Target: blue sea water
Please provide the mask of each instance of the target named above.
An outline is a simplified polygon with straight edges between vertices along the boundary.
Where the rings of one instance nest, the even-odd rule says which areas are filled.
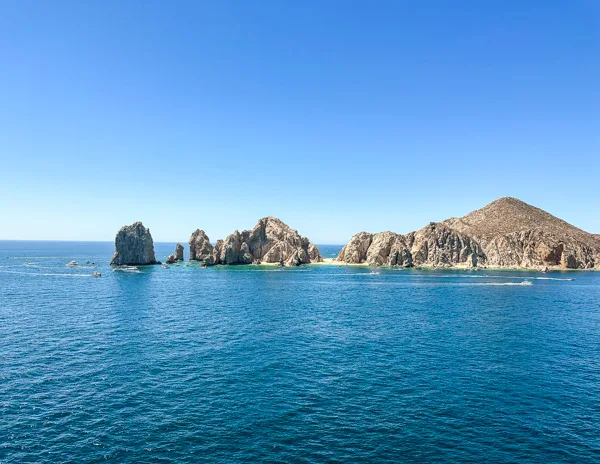
[[[401,270],[316,265],[282,269],[253,266],[201,268],[195,264],[143,267],[140,273],[112,272],[108,264],[112,251],[111,243],[27,242],[0,242],[0,463],[57,462],[178,463],[295,462],[404,462],[569,463],[600,462],[600,273],[578,272],[545,274],[509,271]],[[159,260],[173,251],[174,244],[156,244]],[[82,265],[72,269],[64,265],[73,258]],[[330,257],[340,248],[323,246]],[[99,279],[89,275],[96,271],[103,273]]]

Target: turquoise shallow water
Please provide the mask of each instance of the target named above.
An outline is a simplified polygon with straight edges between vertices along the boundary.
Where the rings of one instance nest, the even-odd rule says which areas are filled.
[[[112,272],[107,264],[113,251],[111,243],[0,242],[0,462],[120,462],[135,463],[222,462],[416,462],[564,463],[600,462],[600,273],[559,273],[424,271],[321,266],[287,269],[245,267],[204,269],[188,263],[166,269],[154,265],[137,273]],[[101,262],[98,267],[66,268],[69,260]],[[173,244],[157,244],[157,258],[162,259],[173,250]],[[100,279],[88,276],[96,269],[104,274]],[[322,247],[334,255],[337,247]]]

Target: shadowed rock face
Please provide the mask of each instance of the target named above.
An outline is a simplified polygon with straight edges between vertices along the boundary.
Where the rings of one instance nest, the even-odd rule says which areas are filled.
[[[143,265],[158,264],[155,257],[153,242],[149,229],[145,228],[141,222],[135,222],[134,224],[122,227],[116,234],[115,243],[115,252],[110,264],[113,265]]]
[[[184,259],[184,249],[182,245],[178,243],[177,244],[175,250],[175,257],[176,261],[183,261]]]
[[[203,230],[198,229],[192,233],[189,241],[190,251],[190,261],[201,261],[209,265],[214,264],[214,249],[209,240],[209,238]],[[183,249],[182,251],[182,260],[183,258]]]
[[[514,198],[502,198],[461,218],[452,218],[440,223],[432,223],[421,230],[404,235],[386,232],[375,235],[364,232],[355,235],[340,253],[337,260],[348,263],[365,263],[371,265],[423,265],[446,266],[460,265],[475,266],[484,264],[496,267],[510,267],[533,268],[550,266],[573,269],[586,269],[600,266],[600,241],[598,236],[583,231],[541,210]]]

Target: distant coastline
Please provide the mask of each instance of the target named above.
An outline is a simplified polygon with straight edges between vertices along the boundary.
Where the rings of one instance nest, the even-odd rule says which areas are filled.
[[[327,264],[433,268],[496,269],[533,269],[543,271],[570,269],[586,270],[600,268],[600,237],[581,230],[542,210],[511,197],[504,197],[460,218],[451,218],[437,223],[433,222],[417,231],[404,235],[389,231],[377,233],[359,232],[342,248],[336,258],[322,256],[318,247],[278,218],[270,217],[261,218],[253,229],[233,232],[223,240],[218,240],[213,244],[203,229],[194,230],[189,241],[189,261],[199,261],[203,266],[226,265],[262,265],[297,266],[319,263]],[[151,231],[139,222],[120,228],[115,239],[115,250],[111,265],[145,265],[162,264],[156,259]],[[183,246],[177,242],[174,253],[167,256],[166,263],[172,264],[185,260]]]

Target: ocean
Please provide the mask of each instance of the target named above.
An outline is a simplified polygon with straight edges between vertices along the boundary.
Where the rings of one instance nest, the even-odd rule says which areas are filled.
[[[113,252],[113,243],[0,241],[0,463],[91,462],[142,463],[340,463],[344,462],[469,463],[569,463],[600,462],[600,272],[539,273],[514,271],[401,270],[319,265],[283,269],[251,266],[203,268],[187,262],[164,269],[156,265],[137,272],[113,272],[108,264]],[[157,243],[157,258],[163,260],[174,248],[174,244]],[[320,246],[326,256],[335,256],[340,247]],[[65,266],[74,259],[80,266]]]

